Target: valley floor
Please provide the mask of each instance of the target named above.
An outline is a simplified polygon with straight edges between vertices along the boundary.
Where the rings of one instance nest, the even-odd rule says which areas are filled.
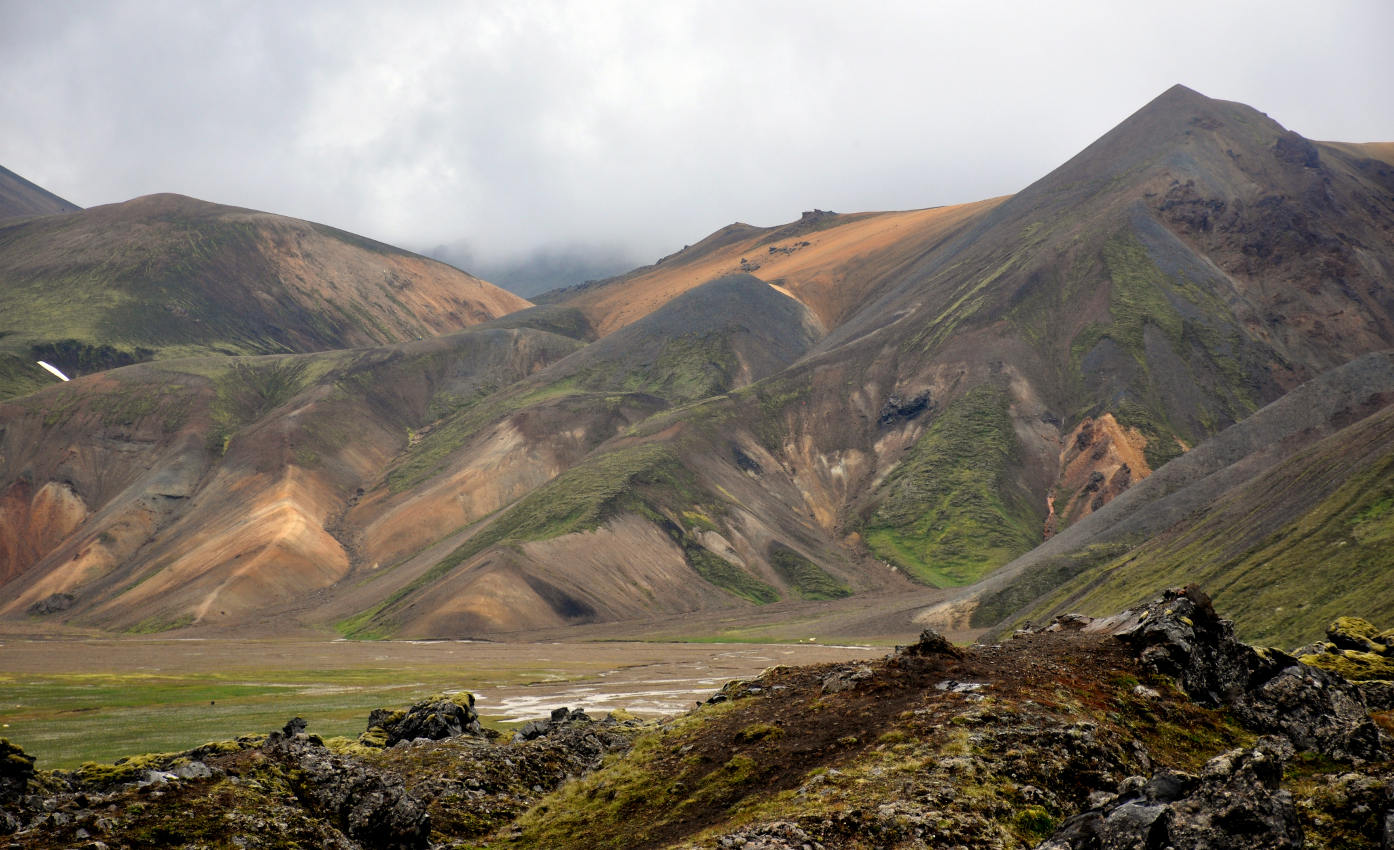
[[[408,703],[434,692],[468,690],[474,692],[485,724],[508,725],[544,716],[561,704],[600,714],[621,708],[642,716],[684,711],[731,679],[750,677],[774,665],[800,665],[868,658],[884,653],[884,648],[796,643],[660,643],[631,641],[514,643],[453,641],[229,640],[11,635],[0,636],[0,733],[37,757],[40,768],[74,767],[84,761],[110,761],[130,753],[183,750],[233,734],[268,731],[299,713],[322,735],[358,735],[370,710],[383,705]]]

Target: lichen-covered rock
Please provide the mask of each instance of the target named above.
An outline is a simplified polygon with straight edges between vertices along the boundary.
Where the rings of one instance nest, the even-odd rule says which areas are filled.
[[[1384,640],[1380,630],[1363,618],[1346,616],[1338,618],[1327,627],[1326,633],[1329,641],[1338,648],[1380,654],[1387,652],[1389,647]]]
[[[1305,664],[1331,672],[1351,682],[1378,681],[1394,680],[1394,657],[1371,652],[1349,649],[1340,649],[1329,643],[1333,650],[1299,656],[1298,660]]]
[[[1341,617],[1331,623],[1326,630],[1328,641],[1306,646],[1294,653],[1303,663],[1332,672],[1351,682],[1386,681],[1394,680],[1394,655],[1390,654],[1394,641],[1394,633],[1379,630],[1366,620],[1356,617]]]
[[[364,746],[381,747],[392,746],[399,742],[420,739],[439,740],[465,734],[480,736],[486,734],[479,722],[473,694],[466,692],[453,694],[440,694],[414,704],[406,709],[376,709],[369,714],[368,728],[358,739]]]
[[[20,748],[5,738],[0,738],[0,805],[16,800],[24,794],[30,779],[34,776],[34,768],[35,758],[27,754]]]
[[[1292,796],[1280,788],[1284,763],[1292,754],[1291,745],[1281,737],[1261,738],[1253,749],[1237,749],[1211,759],[1198,776],[1180,772],[1161,772],[1149,780],[1132,776],[1121,784],[1117,795],[1103,804],[1066,820],[1051,838],[1039,845],[1040,850],[1140,850],[1167,847],[1201,850],[1278,850],[1302,847],[1303,837]]]
[[[1194,700],[1208,707],[1227,707],[1248,727],[1260,732],[1286,735],[1298,749],[1310,749],[1335,758],[1375,759],[1380,753],[1380,734],[1368,716],[1358,688],[1335,674],[1304,664],[1281,650],[1252,647],[1235,639],[1231,622],[1219,617],[1207,596],[1194,586],[1166,591],[1160,599],[1124,614],[1091,623],[1087,630],[1112,632],[1132,649],[1145,667],[1175,679]]]

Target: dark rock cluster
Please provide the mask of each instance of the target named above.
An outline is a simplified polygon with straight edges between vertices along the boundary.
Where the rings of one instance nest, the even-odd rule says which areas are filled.
[[[431,826],[426,804],[410,794],[400,778],[330,752],[318,737],[307,734],[305,721],[296,717],[280,731],[271,734],[260,750],[265,756],[282,763],[296,798],[314,815],[320,817],[363,846],[385,850],[407,850],[426,846]]]
[[[417,703],[404,710],[380,708],[371,712],[368,722],[368,729],[360,738],[360,743],[370,746],[394,746],[400,742],[420,739],[437,740],[467,734],[481,736],[486,733],[479,722],[473,694],[465,692],[448,695],[438,695]]]
[[[894,392],[886,399],[878,413],[878,425],[884,428],[893,425],[898,422],[915,418],[931,407],[931,398],[929,392],[925,391],[908,398]]]
[[[1209,760],[1199,775],[1176,771],[1159,772],[1150,778],[1132,776],[1120,783],[1118,792],[1097,806],[1067,820],[1051,838],[1039,846],[1038,850],[1121,850],[1173,847],[1212,850],[1253,850],[1303,847],[1303,839],[1292,795],[1279,787],[1285,761],[1293,755],[1291,744],[1281,737],[1261,738],[1253,748],[1233,750]]]
[[[1200,705],[1229,708],[1249,729],[1286,736],[1299,750],[1312,750],[1334,758],[1367,759],[1379,757],[1381,746],[1379,729],[1370,719],[1358,688],[1335,674],[1308,666],[1282,650],[1248,646],[1234,636],[1232,623],[1217,614],[1208,596],[1194,586],[1166,591],[1160,599],[1133,611],[1089,625],[1089,629],[1110,631],[1126,643],[1146,667],[1174,679]]]
[[[560,707],[552,711],[549,718],[525,723],[515,733],[515,741],[529,741],[549,735],[569,724],[583,723],[588,724],[592,722],[590,717],[580,708],[572,709],[565,707]]]

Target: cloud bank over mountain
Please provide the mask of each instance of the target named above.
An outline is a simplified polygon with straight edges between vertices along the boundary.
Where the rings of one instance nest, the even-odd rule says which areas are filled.
[[[422,250],[466,240],[477,263],[515,265],[540,245],[602,245],[646,263],[677,249],[687,240],[737,219],[763,225],[791,220],[803,209],[900,209],[969,201],[1015,191],[1103,132],[1124,113],[1175,82],[1265,106],[1309,138],[1394,139],[1394,61],[1382,37],[1394,27],[1394,7],[1375,0],[1338,5],[1314,17],[1299,3],[1167,4],[1165,11],[1103,2],[1033,5],[997,3],[880,4],[870,9],[801,3],[404,3],[199,4],[119,2],[83,8],[0,2],[0,162],[83,207],[166,190],[300,216]]]

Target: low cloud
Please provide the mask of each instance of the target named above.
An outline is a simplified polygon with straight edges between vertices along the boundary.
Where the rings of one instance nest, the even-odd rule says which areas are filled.
[[[1321,7],[1290,1],[1170,4],[953,2],[852,5],[784,2],[340,2],[114,2],[81,5],[0,0],[0,162],[78,204],[94,205],[167,190],[317,220],[400,245],[468,243],[478,264],[500,266],[546,245],[608,245],[629,256],[654,259],[737,219],[768,226],[797,218],[800,209],[891,209],[968,201],[1019,190],[1177,81],[1215,97],[1249,102],[1307,136],[1358,140],[1394,140],[1394,59],[1385,35],[1394,30],[1394,4],[1373,0]]]

